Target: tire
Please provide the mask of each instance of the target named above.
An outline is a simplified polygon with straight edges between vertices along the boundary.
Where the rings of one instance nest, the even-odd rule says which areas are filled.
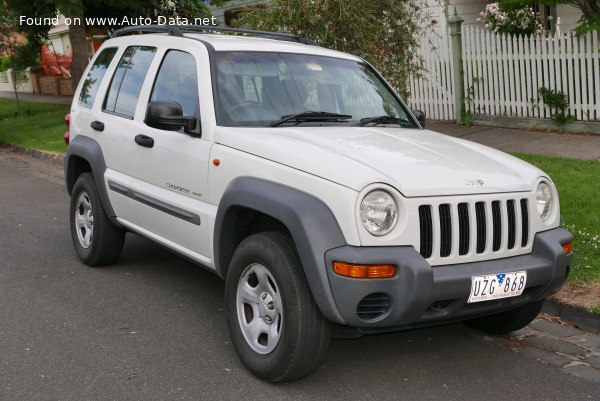
[[[534,320],[540,312],[544,303],[544,298],[542,300],[524,305],[518,308],[472,320],[466,322],[466,324],[476,329],[492,334],[503,334],[518,330],[526,326]]]
[[[256,376],[266,381],[273,382],[289,381],[304,377],[314,372],[322,363],[327,353],[331,337],[331,324],[322,315],[312,297],[298,256],[288,237],[276,232],[253,234],[240,243],[235,251],[230,264],[226,280],[226,313],[229,330],[234,347],[243,364]]]
[[[124,243],[125,232],[111,223],[106,214],[101,203],[100,198],[91,173],[84,173],[78,177],[71,192],[70,209],[70,222],[71,234],[75,249],[80,259],[89,266],[100,266],[113,263],[118,260]]]

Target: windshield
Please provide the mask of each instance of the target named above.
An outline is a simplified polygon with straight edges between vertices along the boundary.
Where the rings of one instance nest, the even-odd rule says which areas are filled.
[[[355,61],[314,55],[252,52],[217,52],[215,56],[216,74],[216,104],[218,124],[224,126],[256,126],[307,125],[337,125],[348,126],[368,123],[398,127],[417,128],[416,124],[399,101],[368,65]],[[392,117],[384,119],[373,119],[382,116]],[[322,113],[324,117],[320,119],[317,113]],[[290,116],[296,117],[281,121]],[[367,121],[368,117],[375,121]],[[334,114],[342,117],[335,118]]]

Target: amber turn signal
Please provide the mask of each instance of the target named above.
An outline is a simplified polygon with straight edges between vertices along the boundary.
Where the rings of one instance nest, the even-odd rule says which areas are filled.
[[[572,242],[567,243],[563,244],[562,245],[562,246],[564,250],[565,254],[568,254],[572,252],[573,250],[573,246]]]
[[[379,265],[359,265],[336,261],[333,264],[333,268],[336,273],[343,276],[355,278],[388,278],[393,277],[396,273],[396,266],[387,264]]]

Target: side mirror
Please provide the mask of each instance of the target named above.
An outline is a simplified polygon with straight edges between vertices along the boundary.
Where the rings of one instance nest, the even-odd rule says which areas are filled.
[[[198,125],[198,120],[196,117],[188,116],[183,116],[182,107],[176,102],[153,101],[148,104],[144,122],[149,126],[157,129],[175,131],[183,128],[186,133],[199,136],[201,131],[195,127]]]
[[[425,128],[425,122],[426,118],[425,113],[420,110],[413,109],[412,112],[412,113],[417,120],[420,124],[422,128]]]

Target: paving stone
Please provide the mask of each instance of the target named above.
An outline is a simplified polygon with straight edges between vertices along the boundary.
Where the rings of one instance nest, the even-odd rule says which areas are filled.
[[[563,325],[559,323],[546,320],[539,319],[531,323],[530,326],[538,330],[556,337],[561,338],[566,337],[570,337],[576,335],[582,335],[586,333],[578,329]]]
[[[569,342],[576,345],[587,349],[591,351],[600,351],[600,336],[593,334],[586,334],[582,335],[577,335],[569,337],[562,338],[562,340]]]
[[[563,366],[573,361],[565,357],[552,352],[545,351],[545,350],[533,347],[528,347],[520,350],[519,353],[527,357],[533,358],[556,366]]]
[[[600,351],[600,335],[593,334],[589,334],[586,338],[585,346],[589,348],[594,348]]]
[[[519,339],[531,336],[539,334],[538,333],[538,331],[531,328],[531,327],[527,326],[519,330],[515,331],[514,331],[509,334],[511,338],[515,338]]]
[[[593,356],[587,359],[586,358],[586,362],[596,369],[600,370],[600,356]]]
[[[557,338],[550,337],[546,336],[538,336],[534,337],[529,337],[522,340],[527,344],[550,351],[557,352],[564,354],[576,356],[583,356],[586,354],[586,350],[568,342],[563,341]]]
[[[583,364],[576,364],[578,365],[569,366],[562,369],[576,377],[600,383],[600,371],[593,368],[593,367]]]

